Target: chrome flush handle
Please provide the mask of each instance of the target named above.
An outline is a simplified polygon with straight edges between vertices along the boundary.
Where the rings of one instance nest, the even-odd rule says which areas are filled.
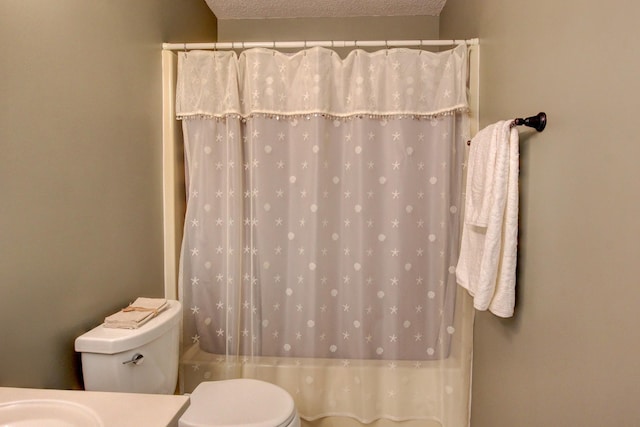
[[[130,360],[128,360],[121,363],[125,365],[133,362],[134,365],[138,365],[143,363],[144,359],[143,361],[144,356],[143,355],[139,353],[135,353]]]

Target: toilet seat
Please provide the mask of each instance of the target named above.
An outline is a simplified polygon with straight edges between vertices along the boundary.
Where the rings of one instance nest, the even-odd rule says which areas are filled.
[[[248,379],[232,379],[234,380],[210,381],[199,384],[190,396],[190,405],[179,421],[179,427],[288,427],[297,415],[292,397],[284,390],[277,386],[263,381]]]

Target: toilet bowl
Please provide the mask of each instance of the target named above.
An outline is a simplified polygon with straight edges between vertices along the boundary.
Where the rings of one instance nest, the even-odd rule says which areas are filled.
[[[180,326],[182,307],[179,301],[170,300],[166,309],[137,329],[121,329],[107,328],[101,325],[75,339],[75,350],[81,353],[85,390],[137,393],[171,394],[175,392],[178,371]],[[235,379],[233,380],[211,381],[200,383],[190,396],[190,405],[179,420],[179,427],[300,427],[300,421],[292,397],[283,389],[267,382],[250,379]]]
[[[293,399],[284,389],[266,382],[252,379],[234,379],[228,380],[204,382],[198,385],[190,396],[190,405],[179,421],[179,427],[300,427],[300,420],[297,414]]]

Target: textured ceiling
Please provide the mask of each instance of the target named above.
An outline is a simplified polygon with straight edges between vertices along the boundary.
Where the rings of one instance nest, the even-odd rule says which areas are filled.
[[[404,16],[425,15],[438,16],[447,0],[205,0],[218,19],[283,18],[316,17],[345,17],[368,16]]]

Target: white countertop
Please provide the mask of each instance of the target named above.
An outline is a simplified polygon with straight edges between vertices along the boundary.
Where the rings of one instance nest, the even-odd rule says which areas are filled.
[[[32,399],[53,399],[71,402],[91,408],[103,422],[105,427],[151,427],[178,426],[178,420],[189,405],[189,396],[124,393],[38,389],[0,387],[0,404],[16,401]]]

